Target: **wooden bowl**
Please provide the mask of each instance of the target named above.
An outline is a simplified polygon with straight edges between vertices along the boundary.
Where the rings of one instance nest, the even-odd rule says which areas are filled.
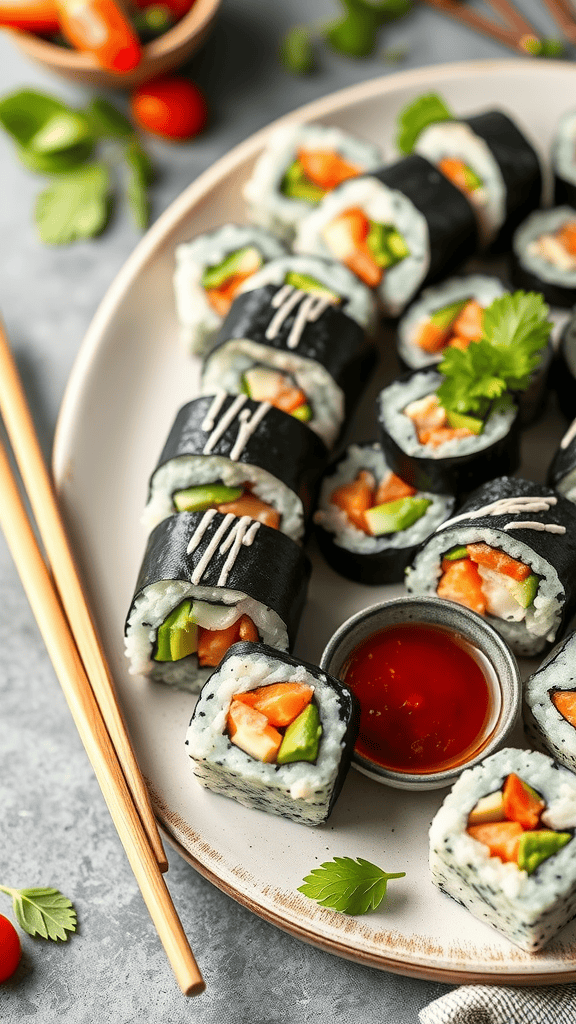
[[[11,32],[14,41],[21,51],[48,70],[71,80],[94,87],[128,89],[178,68],[202,45],[210,30],[221,0],[195,0],[191,9],[182,19],[162,35],[143,46],[142,59],[136,68],[126,73],[116,73],[99,66],[91,55],[52,43],[32,34],[18,31]]]

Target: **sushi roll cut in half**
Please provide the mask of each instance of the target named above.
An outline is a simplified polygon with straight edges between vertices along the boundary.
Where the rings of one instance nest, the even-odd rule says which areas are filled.
[[[505,747],[475,767],[463,772],[434,818],[430,830],[430,869],[434,884],[460,903],[478,919],[492,926],[521,948],[532,953],[544,946],[576,913],[576,863],[574,855],[574,833],[576,826],[576,777],[542,753]]]
[[[300,223],[294,246],[295,251],[339,260],[375,291],[382,310],[388,316],[398,316],[424,284],[445,276],[474,254],[477,247],[477,232],[475,218],[470,206],[459,191],[422,156],[412,156],[363,177],[344,183],[327,196],[312,213]]]
[[[576,302],[576,209],[566,206],[548,210],[540,210],[531,214],[518,229],[513,238],[512,276],[516,286],[541,292],[551,305],[563,307],[573,306]]]
[[[239,516],[246,515],[284,533],[298,541],[302,539],[319,477],[327,456],[326,447],[318,436],[297,419],[266,403],[252,401],[246,394],[234,396],[219,390],[215,395],[197,398],[179,410],[149,485],[149,496],[143,519],[148,529],[152,529],[159,521],[178,511],[204,511],[209,508]]]
[[[382,154],[378,147],[333,127],[318,125],[285,125],[279,127],[272,133],[243,190],[244,197],[248,204],[252,221],[263,226],[290,243],[299,222],[330,191],[342,182],[381,165]]]
[[[576,773],[576,633],[572,632],[565,640],[554,648],[538,669],[524,684],[524,702],[523,713],[527,737],[537,747],[548,753],[572,771]]]
[[[557,205],[567,204],[572,207],[576,208],[576,111],[572,110],[566,113],[559,121],[552,147],[552,166],[554,174],[554,200]]]
[[[443,494],[462,494],[476,485],[497,475],[516,471],[519,464],[518,408],[507,394],[493,403],[485,419],[449,412],[441,406],[437,393],[443,377],[433,369],[423,369],[401,376],[380,392],[377,401],[377,413],[384,456],[391,470],[415,488]]]
[[[511,119],[500,111],[490,111],[458,119],[438,94],[428,94],[418,98],[401,111],[398,118],[399,130],[397,141],[398,149],[404,153],[419,153],[430,161],[461,191],[473,208],[477,216],[482,240],[485,245],[497,243],[499,249],[509,248],[511,234],[522,220],[541,203],[542,177],[540,164],[536,151]]]
[[[454,497],[417,491],[389,470],[379,444],[352,444],[343,454],[328,470],[322,482],[318,509],[314,516],[319,546],[331,567],[345,577],[366,584],[382,584],[402,581],[405,569],[418,547],[453,511]]]
[[[193,714],[186,737],[186,747],[195,776],[204,787],[252,807],[308,825],[319,825],[328,818],[348,770],[359,725],[359,710],[354,696],[344,685],[315,666],[301,662],[264,644],[239,643],[230,649],[216,671],[204,685]]]
[[[375,360],[375,349],[358,323],[321,294],[312,294],[288,284],[270,285],[237,296],[213,348],[204,361],[201,385],[203,394],[212,394],[220,387],[233,394],[246,393],[256,401],[266,401],[308,424],[329,447],[334,443],[351,408],[357,400]]]
[[[242,292],[255,290],[271,284],[278,286],[289,285],[307,293],[324,297],[357,323],[370,337],[376,334],[378,323],[378,312],[376,302],[372,291],[344,266],[336,261],[312,256],[291,254],[271,261],[266,265],[243,285]]]
[[[443,523],[421,547],[406,575],[407,589],[414,594],[432,594],[461,604],[486,617],[510,645],[516,654],[529,656],[536,655],[559,636],[576,605],[576,506],[546,487],[524,480],[506,477],[489,482],[473,492],[454,517]]]
[[[201,354],[208,349],[229,310],[235,296],[243,284],[267,262],[284,255],[285,249],[281,242],[263,229],[253,226],[227,224],[210,233],[200,235],[188,242],[182,243],[176,247],[176,267],[174,275],[174,293],[182,343],[188,352]]]
[[[261,641],[281,650],[287,650],[293,642],[305,599],[311,565],[300,547],[284,534],[246,516],[240,518],[210,509],[202,513],[180,513],[162,521],[150,535],[125,627],[125,650],[130,662],[130,672],[196,692],[232,644],[240,640]]]

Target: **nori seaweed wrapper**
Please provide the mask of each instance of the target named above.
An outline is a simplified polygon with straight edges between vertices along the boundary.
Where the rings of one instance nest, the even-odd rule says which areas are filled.
[[[478,247],[478,230],[474,210],[461,191],[457,188],[425,158],[416,154],[411,154],[394,164],[372,172],[370,176],[375,178],[388,187],[402,193],[425,218],[428,226],[430,247],[430,264],[423,286],[447,276],[475,253]]]
[[[571,317],[562,330],[556,356],[551,370],[550,379],[551,386],[556,392],[560,408],[567,420],[572,421],[576,416],[576,314],[574,311]]]
[[[508,433],[488,446],[460,456],[450,456],[443,458],[434,458],[406,453],[388,432],[380,416],[380,402],[378,401],[377,412],[381,443],[386,460],[393,472],[418,490],[459,496],[468,492],[479,484],[499,476],[515,472],[520,465],[520,432],[518,408]],[[409,381],[413,375],[430,371],[428,367],[426,371],[418,370],[399,376],[398,381]]]
[[[506,189],[506,219],[492,248],[502,251],[510,248],[512,234],[521,222],[535,209],[539,207],[542,193],[542,174],[539,160],[536,151],[510,118],[500,111],[489,111],[462,119],[476,135],[484,140],[499,167]]]
[[[297,345],[289,346],[289,338],[300,309],[300,303],[286,316],[274,339],[266,338],[266,332],[277,311],[272,305],[273,298],[284,287],[272,284],[237,295],[205,362],[209,362],[212,355],[230,340],[248,339],[258,344],[281,351],[290,352],[299,357],[320,363],[344,392],[348,407],[356,402],[376,359],[376,350],[359,324],[339,308],[330,303],[317,319],[306,322]],[[305,299],[309,297],[308,293],[301,292]]]
[[[311,569],[309,560],[298,544],[279,531],[260,524],[250,545],[241,544],[234,562],[224,582],[220,582],[220,576],[231,550],[221,552],[221,545],[232,528],[242,520],[231,516],[229,526],[223,534],[197,585],[203,587],[235,590],[274,610],[286,625],[290,642],[293,643],[305,601]],[[136,599],[144,589],[154,583],[171,580],[182,580],[192,584],[192,576],[214,536],[226,517],[219,513],[213,514],[198,546],[188,555],[187,548],[192,537],[206,514],[183,512],[169,517],[158,524],[149,536],[127,621],[130,617]]]
[[[554,488],[558,487],[567,475],[576,469],[576,434],[564,448],[561,443],[555,453],[547,473],[547,483]]]
[[[271,405],[234,460],[239,465],[246,464],[259,467],[279,480],[300,497],[306,515],[310,510],[316,489],[318,478],[322,471],[327,457],[327,449],[320,437],[303,423],[291,415]],[[173,459],[191,455],[201,456],[214,430],[223,419],[233,403],[239,404],[238,396],[227,394],[214,418],[213,427],[205,429],[203,425],[214,400],[214,394],[194,399],[179,410],[154,471]],[[229,459],[237,444],[243,417],[253,417],[263,404],[244,396],[244,401],[237,414],[206,453],[206,457],[217,456]]]
[[[576,208],[576,184],[565,179],[556,173],[554,177],[554,206],[560,206],[567,205]]]

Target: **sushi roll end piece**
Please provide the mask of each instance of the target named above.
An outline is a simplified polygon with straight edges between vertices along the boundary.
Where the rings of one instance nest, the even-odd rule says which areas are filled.
[[[512,279],[517,287],[541,293],[552,306],[571,307],[576,303],[576,210],[566,205],[549,210],[539,210],[533,213],[520,225],[513,238]]]
[[[573,772],[576,772],[576,633],[573,632],[554,648],[540,666],[524,684],[524,702],[523,711],[526,734],[533,745],[547,753]]]

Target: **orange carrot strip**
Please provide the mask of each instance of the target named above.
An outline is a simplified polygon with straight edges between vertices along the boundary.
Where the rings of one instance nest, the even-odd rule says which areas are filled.
[[[237,500],[221,504],[217,506],[218,511],[224,514],[231,513],[239,517],[248,515],[253,519],[262,523],[275,529],[279,528],[281,516],[279,512],[271,506],[254,495],[249,493],[244,493]]]
[[[556,691],[552,693],[551,698],[554,705],[562,716],[572,725],[576,728],[576,691],[567,690],[565,691]]]
[[[506,821],[468,826],[467,833],[488,847],[492,856],[498,857],[505,862],[510,858],[511,847],[510,841],[517,840],[523,833],[522,826],[516,821]]]
[[[470,558],[479,565],[508,576],[520,582],[525,580],[532,572],[531,567],[511,557],[501,550],[492,547],[482,542],[467,545],[467,550]]]
[[[445,570],[439,582],[437,589],[438,596],[463,605],[480,614],[484,614],[486,606],[485,598],[482,589],[482,581],[475,564],[468,559],[452,561],[444,561]]]
[[[361,173],[361,167],[346,160],[336,152],[324,150],[311,150],[299,149],[297,153],[298,160],[307,178],[320,188],[330,191],[344,181],[357,176]]]
[[[576,222],[568,222],[561,227],[556,236],[558,240],[566,251],[572,255],[576,255]]]
[[[266,716],[270,724],[276,727],[285,727],[295,720],[298,716],[311,701],[314,689],[306,684],[282,682],[263,686],[251,691],[234,695],[232,699],[248,704]]]
[[[454,321],[452,327],[453,334],[458,337],[472,341],[479,340],[482,336],[482,321],[484,309],[477,301],[472,299],[467,304]]]
[[[363,513],[375,505],[375,480],[371,473],[362,469],[354,481],[336,488],[331,494],[330,502],[343,510],[352,524],[362,531],[369,533],[368,527]]]
[[[513,822],[518,822],[525,830],[532,830],[538,827],[540,816],[545,807],[545,802],[513,772],[507,778],[503,790],[503,807],[506,818]]]
[[[378,505],[403,498],[412,496],[416,494],[416,489],[407,483],[391,471],[388,476],[379,484],[375,494],[374,505]]]

